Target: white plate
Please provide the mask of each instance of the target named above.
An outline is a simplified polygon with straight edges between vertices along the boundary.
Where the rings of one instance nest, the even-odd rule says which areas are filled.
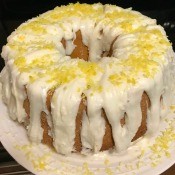
[[[120,175],[157,175],[161,173],[167,169],[175,163],[175,114],[169,114],[163,121],[160,129],[154,137],[150,138],[143,138],[138,141],[132,145],[130,149],[126,152],[119,155],[109,154],[105,152],[98,154],[85,156],[73,154],[68,156],[59,155],[52,150],[46,146],[42,144],[31,144],[27,138],[26,131],[23,126],[13,121],[9,118],[6,110],[6,106],[0,100],[0,140],[9,153],[13,156],[16,161],[30,171],[35,174],[42,175],[75,175]]]

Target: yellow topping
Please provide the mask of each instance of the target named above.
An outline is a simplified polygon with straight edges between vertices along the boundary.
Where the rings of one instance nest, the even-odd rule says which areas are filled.
[[[153,153],[154,153],[152,157],[151,155],[152,165],[153,167],[157,166],[160,162],[162,157],[166,156],[167,157],[169,158],[171,154],[170,154],[169,150],[170,152],[170,146],[171,148],[172,144],[175,140],[175,131],[174,127],[175,121],[174,119],[169,120],[168,118],[166,121],[168,125],[167,129],[161,132],[161,136],[160,134],[155,140],[155,142],[150,148]]]
[[[45,30],[44,26],[41,25],[40,21],[31,21],[33,22],[26,23],[18,28],[20,29],[18,30],[27,31],[31,31],[33,33],[40,34],[41,35],[45,33],[46,33],[46,28]]]
[[[85,76],[87,83],[87,87],[88,89],[93,88],[94,92],[95,91],[101,92],[102,90],[102,86],[99,85],[99,83],[93,80],[93,77],[97,75],[97,73],[103,72],[103,69],[97,64],[99,63],[87,62],[81,61],[79,62],[78,63],[78,67],[80,70]]]
[[[90,76],[94,76],[98,73],[97,72],[103,71],[98,64],[98,63],[89,62],[79,61],[78,63],[78,67],[81,71],[81,72],[90,77]]]
[[[112,84],[119,86],[120,85],[124,82],[134,85],[136,84],[136,80],[134,78],[130,77],[126,74],[122,72],[119,74],[113,74],[109,76],[109,80],[110,80]]]
[[[83,169],[83,175],[94,175],[94,174],[89,168],[88,164],[87,163],[83,163],[83,167],[82,165]]]
[[[109,18],[114,21],[119,18],[130,19],[130,20],[138,18],[140,16],[138,14],[131,12],[133,11],[127,10],[126,10],[119,9],[115,10],[111,13],[112,12],[106,13],[105,17],[108,18]]]
[[[26,59],[24,57],[21,57],[17,58],[14,62],[14,63],[19,69],[25,66],[26,64]],[[20,71],[21,71],[21,70],[20,69]]]
[[[114,12],[109,12],[105,14],[105,22],[110,23],[114,28],[117,25],[119,27],[126,33],[129,33],[136,30],[138,28],[136,27],[135,29],[134,25],[137,21],[137,23],[141,21],[138,21],[140,16],[138,15],[140,14],[134,13],[133,12],[129,10],[125,10],[119,9],[117,10],[112,11]]]
[[[175,112],[175,105],[171,105],[170,108],[171,111],[174,112]]]
[[[67,83],[76,78],[76,67],[75,67],[63,66],[65,67],[56,68],[58,69],[48,70],[47,73],[49,75],[49,79],[48,82],[53,82],[55,83],[55,87],[56,87],[62,84]]]
[[[87,89],[92,89],[95,91],[102,92],[102,87],[100,84],[100,79],[96,80],[96,75],[102,76],[105,72],[98,63],[87,62],[79,60],[74,64],[69,65],[69,61],[67,62],[68,66],[63,65],[59,60],[53,60],[53,52],[57,53],[59,58],[59,53],[60,49],[57,48],[62,45],[59,40],[57,46],[51,35],[52,29],[48,32],[48,26],[55,25],[64,32],[62,20],[63,21],[67,20],[71,25],[74,21],[74,17],[83,19],[87,18],[96,21],[96,25],[101,24],[109,25],[113,28],[116,28],[122,31],[122,34],[130,33],[134,35],[135,41],[131,47],[132,52],[129,51],[125,58],[123,58],[117,62],[113,62],[107,63],[111,70],[115,70],[108,76],[110,82],[118,87],[124,83],[131,85],[135,85],[138,81],[139,77],[153,78],[161,65],[166,61],[163,55],[167,52],[167,48],[171,45],[165,35],[162,33],[160,28],[148,28],[145,24],[146,18],[139,14],[139,13],[112,6],[111,10],[105,10],[104,6],[100,4],[93,5],[76,3],[77,4],[70,4],[66,6],[57,7],[53,10],[41,15],[40,16],[29,21],[19,27],[13,41],[9,42],[8,46],[14,51],[16,55],[14,61],[14,63],[21,73],[26,72],[31,82],[43,77],[47,77],[47,82],[53,83],[55,88],[56,87],[62,84],[67,83],[78,78],[82,78],[86,80],[87,84]],[[37,58],[32,58],[32,61],[28,60],[27,55],[36,51],[46,51],[47,54],[43,56],[33,56]],[[121,71],[116,72],[114,71],[120,69]],[[51,40],[49,43],[50,38],[51,36]]]
[[[21,72],[31,72],[29,71],[35,68],[39,69],[37,70],[43,69],[43,70],[48,68],[50,66],[54,65],[55,62],[54,61],[50,55],[44,55],[44,56],[33,59],[33,61],[30,61],[32,62],[27,64],[26,62],[26,58],[24,57],[18,57],[14,62],[14,63],[18,68],[20,71]]]
[[[114,172],[110,169],[112,168],[107,167],[106,169],[105,167],[105,171],[107,175],[114,175]]]
[[[75,4],[69,4],[68,6],[64,6],[58,7],[54,9],[50,15],[49,13],[49,18],[53,19],[54,20],[59,20],[65,18],[63,19],[75,16],[78,17],[82,16],[88,18],[93,16],[94,17],[98,18],[100,14],[101,16],[103,12],[103,7],[101,6],[97,8],[95,8],[91,5],[87,4],[81,4],[77,3]],[[46,16],[47,18],[47,13]]]
[[[120,61],[116,66],[120,66],[120,64],[123,68],[123,70],[119,73],[110,75],[109,78],[112,84],[116,85],[120,85],[124,82],[130,84],[135,85],[139,75],[143,75],[146,78],[153,78],[159,67],[161,63],[164,63],[164,57],[161,56],[166,52],[167,47],[171,46],[170,45],[170,44],[166,37],[162,34],[160,30],[156,29],[154,29],[147,31],[142,29],[137,35],[137,39],[134,44],[133,47],[133,51],[135,48],[138,52],[131,54],[125,59],[120,60]]]

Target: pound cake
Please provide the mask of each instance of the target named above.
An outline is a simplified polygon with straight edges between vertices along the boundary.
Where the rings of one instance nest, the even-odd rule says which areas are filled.
[[[65,6],[58,7],[26,22],[21,25],[9,36],[1,54],[5,61],[5,66],[1,73],[1,77],[3,101],[7,106],[8,112],[10,118],[22,124],[26,129],[27,134],[32,143],[43,143],[51,146],[59,153],[67,155],[73,152],[78,152],[82,153],[87,151],[96,153],[100,151],[111,150],[118,152],[124,151],[129,148],[132,142],[143,136],[151,136],[155,134],[159,128],[161,122],[161,118],[167,115],[171,101],[172,78],[171,67],[174,57],[174,52],[163,28],[157,24],[155,20],[145,16],[131,9],[126,9],[113,5],[103,5],[99,3],[94,5],[76,3]]]

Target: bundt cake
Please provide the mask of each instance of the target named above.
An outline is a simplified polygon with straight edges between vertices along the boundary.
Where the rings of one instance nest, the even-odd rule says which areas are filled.
[[[171,99],[172,78],[171,71],[171,65],[174,58],[174,53],[171,45],[167,38],[164,30],[161,26],[156,24],[156,20],[150,18],[130,9],[124,9],[114,5],[103,5],[99,3],[94,5],[76,3],[65,6],[58,7],[26,22],[21,25],[8,37],[7,44],[3,47],[2,56],[5,61],[5,66],[1,73],[2,90],[3,100],[7,107],[10,118],[24,125],[31,142],[47,144],[54,148],[58,153],[65,154],[88,151],[97,152],[110,149],[119,152],[126,150],[132,144],[130,143],[144,135],[152,135],[158,130],[160,123],[162,117],[167,115]]]

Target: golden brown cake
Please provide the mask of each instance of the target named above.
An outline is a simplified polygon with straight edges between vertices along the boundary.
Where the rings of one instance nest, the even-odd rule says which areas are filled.
[[[154,134],[158,130],[162,117],[166,116],[168,111],[171,100],[172,77],[171,72],[171,65],[173,60],[174,54],[172,47],[167,38],[163,28],[156,24],[156,20],[147,17],[137,12],[130,9],[125,9],[112,5],[93,4],[93,5],[75,3],[64,6],[58,7],[24,23],[8,37],[8,43],[3,47],[2,56],[5,61],[5,66],[1,74],[3,101],[7,106],[10,117],[25,125],[30,141],[37,143],[43,143],[53,147],[58,153],[65,154],[69,154],[73,152],[82,152],[90,151],[97,152],[111,149],[118,152],[126,150],[131,144],[135,140],[143,136],[149,136]]]

